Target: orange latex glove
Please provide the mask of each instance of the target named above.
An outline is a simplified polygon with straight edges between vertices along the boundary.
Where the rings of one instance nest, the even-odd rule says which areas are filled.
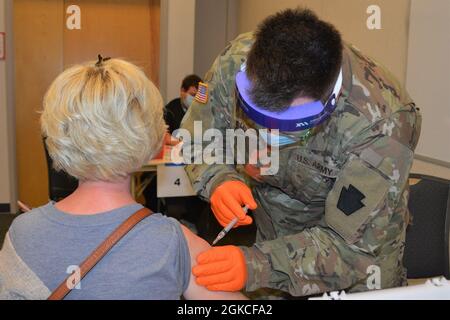
[[[214,247],[209,250],[202,253],[197,256],[197,261],[198,265],[193,268],[192,271],[195,276],[197,284],[204,286],[209,290],[214,291],[239,291],[244,287],[247,279],[247,269],[244,255],[241,249],[235,246]]]
[[[244,183],[240,181],[226,181],[216,188],[213,193],[210,200],[213,213],[220,224],[224,227],[237,216],[239,220],[235,227],[238,227],[244,225],[248,225],[252,223],[252,218],[245,213],[242,207],[245,205],[252,210],[256,209],[257,205],[252,195],[250,188]]]

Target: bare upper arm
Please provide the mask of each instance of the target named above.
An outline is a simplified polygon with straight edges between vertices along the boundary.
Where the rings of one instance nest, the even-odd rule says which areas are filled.
[[[185,238],[186,238],[189,249],[191,261],[191,274],[188,287],[184,293],[184,297],[189,300],[206,300],[210,299],[225,300],[240,300],[247,299],[244,295],[238,292],[227,292],[211,291],[202,286],[198,285],[195,281],[195,277],[192,273],[192,269],[197,263],[196,258],[200,253],[209,249],[210,245],[203,239],[199,237],[193,233],[187,228],[181,224]]]

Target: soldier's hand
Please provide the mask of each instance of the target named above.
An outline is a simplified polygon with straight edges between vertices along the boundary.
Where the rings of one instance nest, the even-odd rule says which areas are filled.
[[[210,200],[213,213],[220,224],[224,227],[228,225],[236,216],[239,220],[235,227],[238,227],[244,225],[248,225],[252,223],[252,218],[245,213],[242,207],[245,205],[252,210],[256,209],[257,205],[252,195],[250,188],[244,183],[240,181],[227,181],[216,188],[213,193]]]
[[[244,255],[241,249],[235,246],[225,246],[221,247],[214,247],[198,255],[197,260],[198,265],[193,268],[192,272],[196,278],[197,284],[203,286],[212,291],[239,291],[244,287],[247,279],[247,269]]]

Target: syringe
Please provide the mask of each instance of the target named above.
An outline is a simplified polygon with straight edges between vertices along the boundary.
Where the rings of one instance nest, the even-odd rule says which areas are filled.
[[[212,245],[213,246],[225,236],[235,225],[239,220],[236,216],[218,235],[213,242]],[[247,214],[248,210],[248,207],[244,205],[243,209],[246,214]]]

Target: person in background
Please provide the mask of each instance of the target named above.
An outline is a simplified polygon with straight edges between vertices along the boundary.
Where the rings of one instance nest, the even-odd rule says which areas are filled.
[[[90,62],[69,68],[57,77],[46,93],[41,121],[42,134],[46,137],[46,143],[55,168],[66,172],[79,180],[79,186],[72,194],[57,202],[52,202],[23,214],[15,219],[5,239],[4,245],[0,253],[0,299],[46,299],[50,294],[114,230],[131,215],[144,207],[135,201],[130,192],[130,175],[160,151],[166,130],[163,118],[163,106],[160,94],[154,85],[137,66],[120,59],[104,59],[100,57],[98,63]],[[215,293],[197,285],[191,275],[191,266],[195,264],[196,255],[210,246],[174,219],[155,213],[141,221],[114,246],[87,275],[74,290],[67,295],[65,299],[179,299],[182,295],[187,299],[238,299],[245,298],[240,294]]]
[[[172,100],[165,106],[164,113],[164,118],[166,122],[169,127],[169,131],[171,134],[177,129],[179,129],[182,120],[187,110],[190,106],[194,100],[194,98],[197,93],[199,83],[203,81],[198,75],[193,74],[185,77],[182,82],[180,90],[180,97]]]
[[[204,236],[212,229],[208,226],[215,221],[209,221],[210,214],[209,205],[198,197],[176,197],[172,198],[164,198],[164,205],[166,214],[181,221],[196,233],[200,232]],[[164,119],[168,127],[168,131],[171,135],[175,130],[179,129],[183,118],[186,112],[194,100],[195,95],[196,96],[199,84],[202,80],[197,74],[192,74],[185,77],[182,81],[180,91],[180,97],[174,99],[167,104],[164,109]],[[157,177],[151,179],[149,185],[144,189],[143,193],[147,205],[152,209],[158,208],[158,201],[156,195],[157,181]],[[151,178],[151,174],[145,173],[141,176],[141,180]]]

